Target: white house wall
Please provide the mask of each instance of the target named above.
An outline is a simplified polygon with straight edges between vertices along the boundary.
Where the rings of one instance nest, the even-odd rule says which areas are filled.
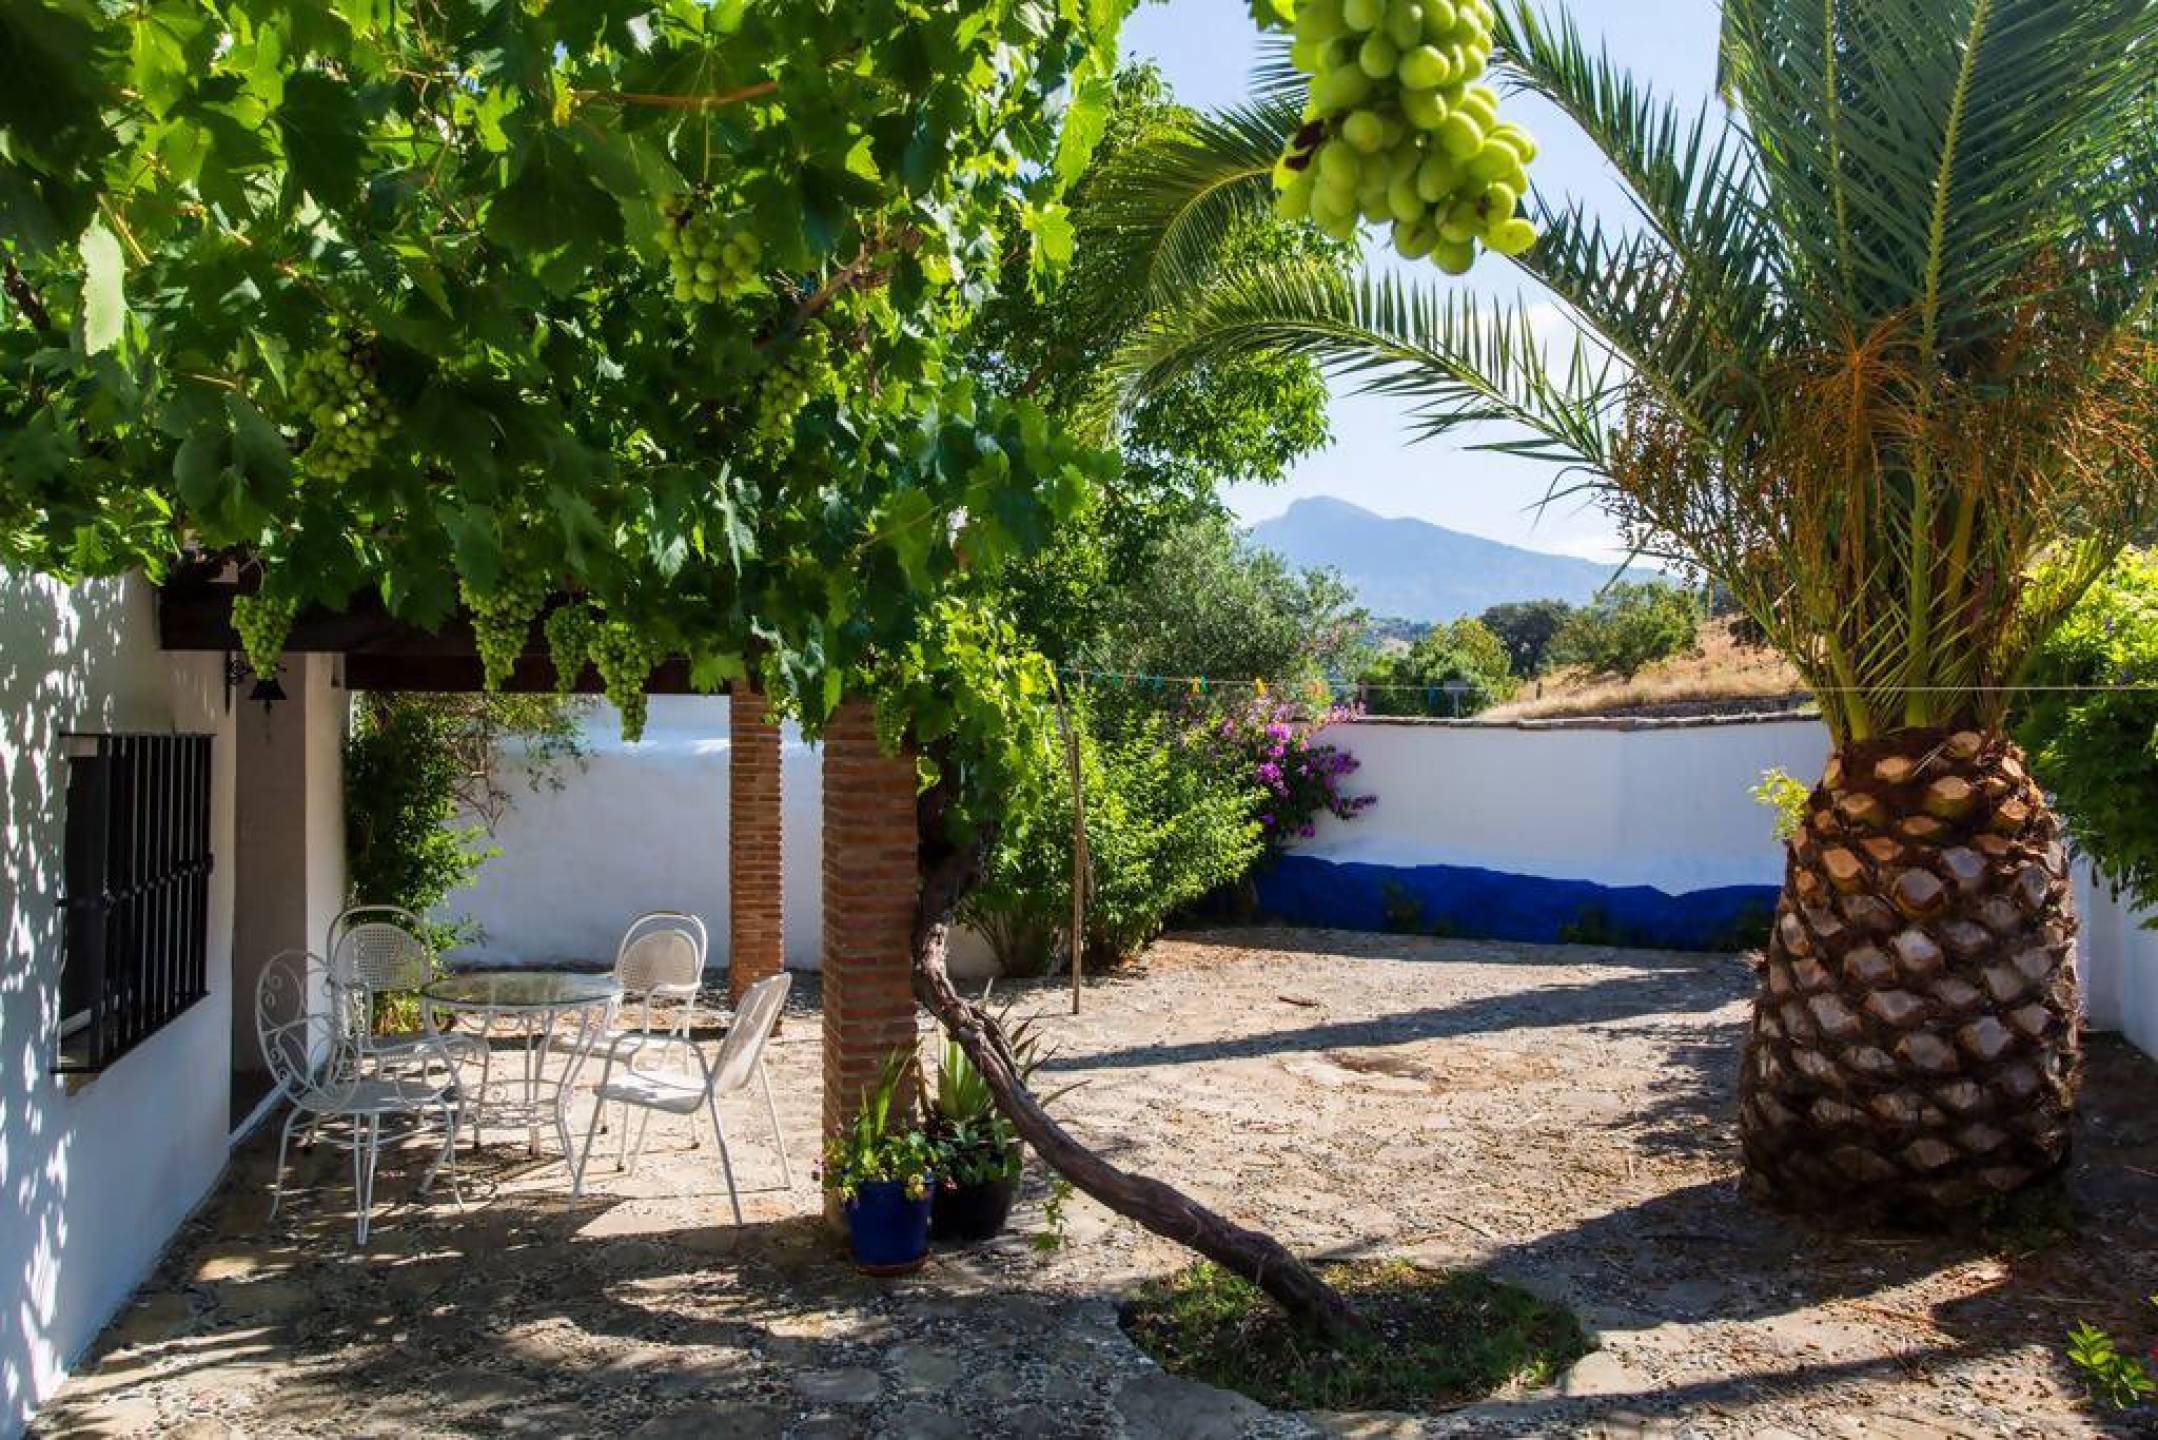
[[[171,731],[213,733],[212,853],[229,853],[233,824],[232,737],[218,656],[166,657],[158,651],[151,593],[139,580],[96,582],[71,589],[40,578],[0,572],[0,806],[0,905],[7,959],[0,977],[0,1434],[15,1433],[154,1262],[167,1238],[217,1179],[226,1157],[229,963],[233,889],[229,865],[211,874],[207,960],[210,995],[74,1092],[52,1075],[61,955],[60,889],[66,777],[60,738],[65,731]]]

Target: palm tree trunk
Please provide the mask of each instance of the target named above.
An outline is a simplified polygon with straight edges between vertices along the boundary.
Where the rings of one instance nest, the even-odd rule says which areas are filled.
[[[1792,846],[1741,1077],[1740,1123],[1749,1186],[1761,1199],[1796,1209],[1862,1212],[1907,1220],[1943,1220],[2056,1172],[2065,1160],[2080,1063],[2072,894],[2059,824],[2013,744],[1997,734],[1916,730],[1846,748],[1830,762]]]

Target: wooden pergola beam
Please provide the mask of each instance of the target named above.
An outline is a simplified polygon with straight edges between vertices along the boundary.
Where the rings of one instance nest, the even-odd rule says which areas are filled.
[[[470,620],[462,611],[431,631],[389,614],[379,594],[371,589],[356,592],[342,609],[312,606],[296,615],[284,647],[290,653],[329,653],[344,656],[344,684],[353,690],[470,693],[482,690],[482,669]],[[178,567],[158,591],[159,640],[164,651],[240,653],[245,649],[231,621],[232,601],[256,587],[219,561]],[[534,621],[512,674],[500,688],[509,692],[536,693],[555,690],[556,674],[540,622]],[[655,669],[646,692],[658,695],[713,693],[693,688],[686,659],[670,656]],[[570,688],[577,694],[598,694],[604,689],[595,668],[587,666]],[[567,598],[555,596],[542,608],[542,616]]]

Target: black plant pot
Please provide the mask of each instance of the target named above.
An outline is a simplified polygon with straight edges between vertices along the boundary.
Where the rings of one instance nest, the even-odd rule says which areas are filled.
[[[965,1185],[946,1182],[937,1189],[932,1206],[931,1235],[934,1240],[959,1243],[974,1243],[990,1239],[1003,1229],[1018,1190],[1018,1176],[1008,1176],[994,1180]]]

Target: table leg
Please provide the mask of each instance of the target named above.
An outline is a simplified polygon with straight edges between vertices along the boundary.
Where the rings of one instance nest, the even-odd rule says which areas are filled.
[[[529,1154],[536,1158],[540,1153],[537,1111],[540,1086],[552,1032],[551,1011],[527,1012],[525,1019],[525,1083]],[[540,1027],[535,1036],[534,1025]]]

